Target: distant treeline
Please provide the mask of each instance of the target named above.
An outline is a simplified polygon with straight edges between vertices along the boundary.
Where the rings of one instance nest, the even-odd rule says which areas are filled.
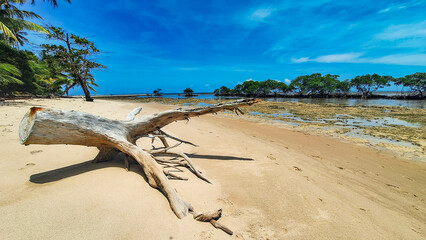
[[[379,89],[392,84],[405,86],[409,94],[402,96],[405,98],[424,99],[426,91],[426,72],[418,72],[401,78],[395,78],[391,76],[382,76],[377,74],[357,76],[350,80],[339,81],[339,75],[336,75],[316,73],[309,75],[298,76],[288,84],[275,80],[270,79],[263,81],[248,80],[241,84],[236,85],[233,89],[224,86],[214,91],[215,95],[220,96],[239,96],[262,97],[269,97],[273,96],[278,97],[360,97],[364,98],[373,97],[373,93]],[[356,94],[351,94],[349,90],[354,89],[358,90]]]

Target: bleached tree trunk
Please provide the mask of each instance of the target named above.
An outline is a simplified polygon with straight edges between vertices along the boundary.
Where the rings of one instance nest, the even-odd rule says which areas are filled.
[[[135,120],[136,115],[140,112],[140,108],[133,110],[125,121],[113,120],[82,112],[50,109],[34,107],[25,115],[20,124],[19,134],[21,144],[66,144],[90,146],[98,147],[100,151],[94,162],[109,160],[113,158],[117,153],[122,152],[137,161],[141,166],[150,186],[159,189],[167,198],[171,208],[178,218],[183,218],[190,212],[195,213],[190,203],[183,201],[167,178],[173,175],[163,169],[162,164],[168,167],[184,166],[189,168],[201,179],[208,181],[185,154],[169,150],[175,146],[170,147],[165,138],[169,137],[184,143],[190,143],[164,133],[161,128],[175,121],[182,120],[187,120],[191,117],[217,112],[225,109],[242,113],[238,106],[255,104],[258,100],[252,99],[246,99],[232,102],[213,105],[205,107],[186,109],[181,108],[144,116]],[[144,151],[135,144],[138,139],[147,136],[159,137],[164,144],[164,148],[148,151]],[[168,154],[180,156],[184,159],[178,162],[161,160],[154,156],[155,153]],[[198,218],[204,214],[198,213]]]

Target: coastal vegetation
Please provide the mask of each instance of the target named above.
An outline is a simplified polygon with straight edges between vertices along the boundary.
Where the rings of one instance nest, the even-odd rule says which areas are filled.
[[[183,90],[183,91],[184,96],[191,97],[189,96],[194,96],[194,92],[191,88],[187,88]]]
[[[245,96],[268,97],[273,96],[278,97],[349,97],[347,96],[366,98],[371,97],[377,90],[392,84],[408,88],[409,93],[408,97],[415,98],[423,98],[426,90],[426,73],[418,72],[401,78],[395,78],[391,76],[382,76],[377,74],[357,76],[350,80],[339,80],[339,75],[336,75],[316,73],[309,75],[298,76],[288,84],[280,81],[270,79],[263,81],[248,80],[242,83],[237,85],[232,89],[226,86],[222,86],[214,91],[215,95],[220,96]],[[359,93],[355,94],[350,94],[351,89],[354,89]]]
[[[77,85],[81,87],[85,95],[86,101],[93,101],[93,99],[90,95],[90,90],[95,91],[94,86],[98,86],[95,82],[95,80],[91,72],[94,69],[106,68],[107,67],[94,61],[90,57],[100,52],[95,46],[94,43],[85,38],[77,36],[76,35],[67,33],[62,29],[51,26],[49,29],[49,38],[55,40],[62,42],[62,44],[43,44],[42,59],[47,61],[50,66],[60,73],[68,76],[70,80],[66,86],[65,92],[68,92],[69,89]]]
[[[366,106],[358,105],[354,106],[326,103],[317,103],[317,104],[297,102],[285,102],[263,101],[249,107],[243,107],[241,108],[248,118],[277,123],[281,123],[286,126],[294,128],[298,130],[328,134],[355,141],[368,142],[366,139],[371,138],[376,142],[376,146],[398,151],[402,154],[407,154],[417,158],[423,158],[426,150],[425,134],[426,130],[426,109],[420,108],[412,108],[392,106]],[[204,106],[221,102],[232,101],[232,99],[210,99],[180,98],[176,99],[170,98],[136,98],[131,101],[146,102],[154,102],[184,106]]]
[[[162,89],[158,88],[157,89],[153,91],[153,95],[156,96],[161,96],[164,94],[161,93]]]
[[[44,27],[28,20],[35,19],[42,19],[42,17],[31,11],[21,10],[16,6],[30,2],[24,0],[0,0],[0,97],[6,97],[24,95],[47,96],[57,96],[68,95],[69,90],[77,86],[81,87],[85,95],[86,101],[94,101],[90,94],[90,90],[95,91],[94,87],[98,86],[91,71],[95,69],[103,69],[105,66],[96,62],[92,57],[100,52],[93,43],[86,38],[65,32],[62,28],[52,26],[48,27]],[[42,45],[42,51],[37,53],[27,50],[20,50],[19,47],[30,41],[25,37],[28,31],[34,31],[46,34],[49,41]],[[48,0],[54,7],[58,6],[57,0]],[[33,5],[35,1],[30,1]],[[65,0],[70,3],[70,0]]]

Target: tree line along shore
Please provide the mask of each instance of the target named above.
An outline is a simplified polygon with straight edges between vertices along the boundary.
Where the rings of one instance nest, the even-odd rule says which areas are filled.
[[[356,77],[350,80],[340,81],[338,75],[316,73],[309,75],[298,76],[288,84],[275,80],[270,79],[263,81],[248,80],[231,88],[223,86],[214,91],[216,96],[235,96],[258,97],[289,97],[293,98],[308,97],[322,98],[329,97],[364,98],[382,98],[405,99],[424,99],[426,94],[426,72],[418,72],[398,78],[390,76],[383,76],[376,74],[368,74]],[[378,94],[376,91],[392,84],[399,86],[403,86],[406,91],[400,94],[392,95]],[[357,92],[350,92],[353,88]]]

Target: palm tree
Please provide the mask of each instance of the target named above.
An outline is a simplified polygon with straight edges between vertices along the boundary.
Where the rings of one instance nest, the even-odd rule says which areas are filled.
[[[3,37],[6,42],[10,43],[14,42],[17,44],[23,43],[24,38],[20,38],[19,41],[17,37],[18,33],[24,30],[28,30],[41,32],[48,33],[48,31],[41,26],[32,22],[25,20],[29,18],[42,19],[41,17],[33,12],[18,9],[14,4],[23,4],[28,0],[0,0],[0,29],[3,33]]]
[[[48,31],[41,26],[32,22],[25,20],[26,19],[42,19],[40,16],[33,12],[18,9],[14,4],[23,4],[29,1],[27,0],[0,0],[0,31],[4,34],[0,34],[9,44],[18,46],[23,44],[28,40],[24,37],[25,33],[24,30],[37,31],[37,32],[48,33]],[[46,0],[49,2],[55,7],[57,7],[57,0]],[[35,0],[32,0],[31,4],[34,4]],[[64,0],[70,3],[70,0]]]

